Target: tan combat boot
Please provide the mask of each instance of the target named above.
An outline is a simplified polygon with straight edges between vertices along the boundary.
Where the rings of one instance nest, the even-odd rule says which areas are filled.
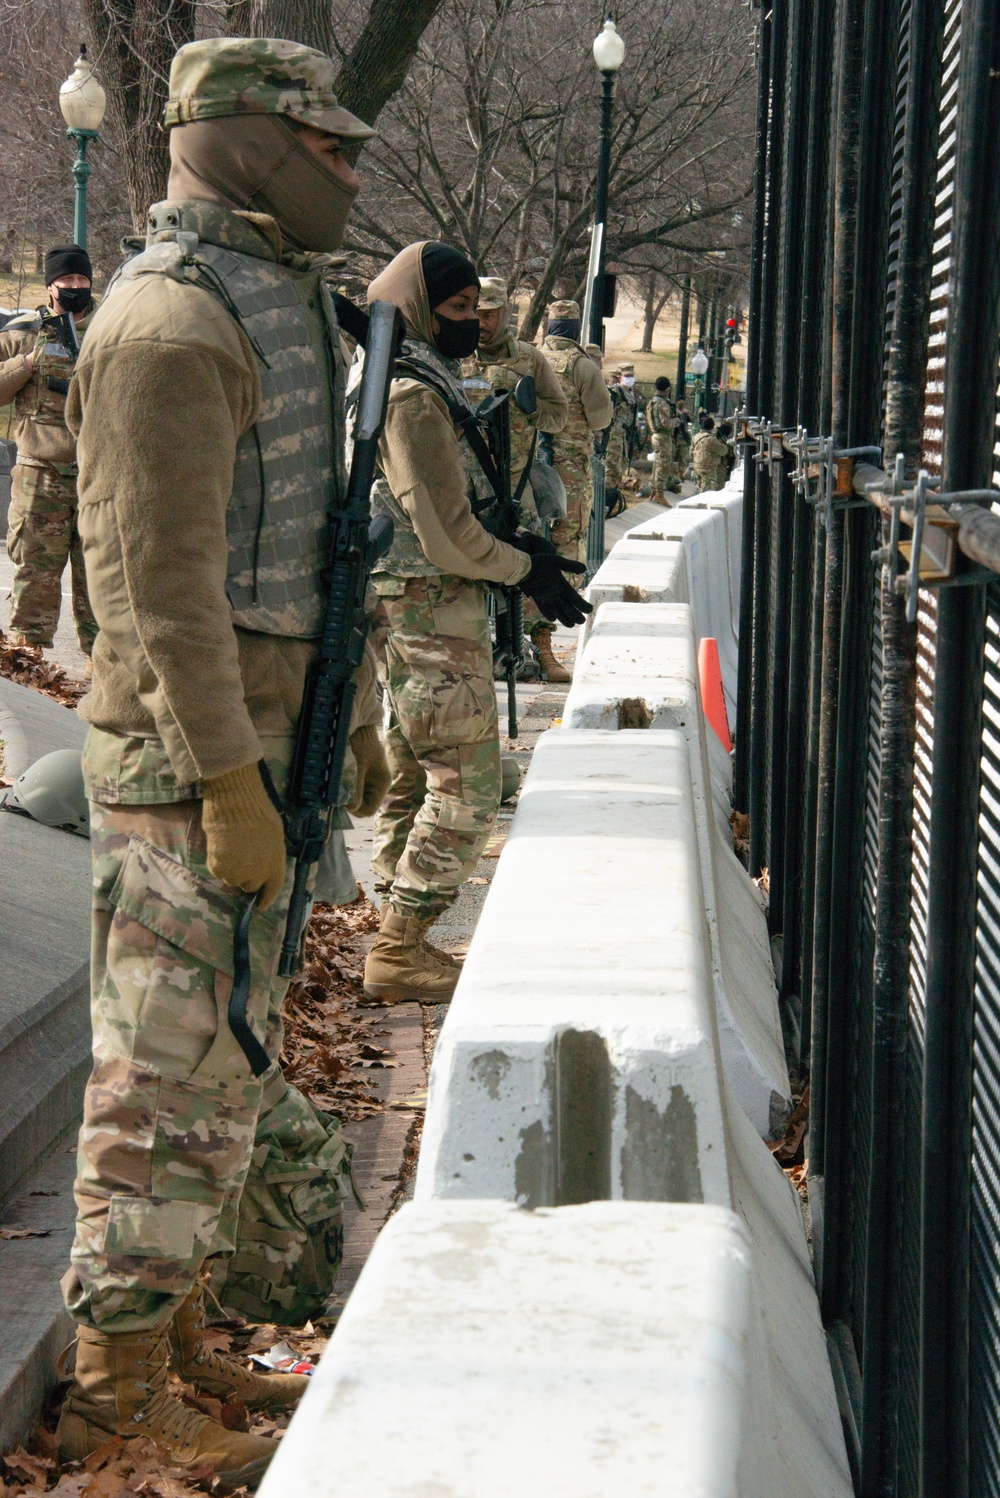
[[[86,1327],[79,1327],[74,1383],[64,1405],[58,1429],[62,1460],[81,1462],[115,1436],[128,1439],[143,1435],[166,1451],[171,1465],[184,1471],[209,1468],[217,1477],[223,1493],[242,1485],[256,1486],[278,1448],[271,1439],[228,1430],[171,1395],[168,1384],[169,1343],[165,1332],[105,1333]]]
[[[236,1358],[208,1348],[205,1344],[204,1288],[197,1284],[176,1313],[169,1331],[171,1351],[171,1370],[184,1380],[194,1384],[199,1392],[226,1401],[232,1398],[238,1399],[250,1410],[276,1411],[292,1406],[301,1398],[309,1384],[309,1376],[276,1372],[269,1374],[258,1373],[247,1368]]]
[[[433,944],[426,933],[433,921],[420,923],[423,934],[421,939],[423,948],[434,964],[460,970],[464,962],[464,954],[454,954]],[[392,907],[386,902],[380,906],[379,913],[380,929]]]
[[[429,923],[402,915],[387,904],[380,913],[380,930],[374,946],[366,959],[364,978],[364,991],[368,1001],[380,1004],[394,1004],[404,1002],[442,1003],[450,1000],[460,975],[460,967],[426,943],[425,934]]]
[[[553,629],[549,628],[535,630],[531,636],[538,658],[543,680],[552,683],[569,683],[572,679],[571,673],[554,657],[552,646]]]

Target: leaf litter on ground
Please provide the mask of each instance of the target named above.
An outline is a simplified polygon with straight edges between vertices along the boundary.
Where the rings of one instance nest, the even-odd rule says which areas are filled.
[[[67,708],[74,708],[88,689],[88,683],[71,677],[60,666],[46,660],[40,647],[15,645],[0,630],[0,675],[18,684],[37,690]]]

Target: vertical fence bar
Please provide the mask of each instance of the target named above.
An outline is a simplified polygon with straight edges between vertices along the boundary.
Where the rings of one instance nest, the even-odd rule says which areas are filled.
[[[757,87],[754,204],[748,310],[746,392],[748,414],[760,415],[759,346],[763,333],[760,320],[762,268],[767,190],[767,153],[772,22],[769,12],[761,14],[758,24],[757,57]],[[734,803],[739,810],[749,810],[749,769],[751,742],[756,730],[750,713],[753,673],[754,591],[756,524],[756,468],[749,448],[744,448],[744,509],[741,571],[740,642],[738,681],[737,730],[734,771]]]
[[[971,1089],[971,996],[974,971],[978,765],[969,747],[980,739],[985,623],[984,588],[942,589],[938,608],[934,751],[930,825],[921,1216],[921,1491],[925,1498],[961,1498],[968,1490],[968,1266],[967,1262]],[[954,196],[953,248],[945,383],[942,482],[949,489],[987,487],[993,479],[1000,310],[1000,185],[994,157],[1000,130],[1000,20],[994,0],[965,0],[963,7]]]
[[[750,872],[755,875],[767,864],[769,845],[769,761],[772,750],[771,688],[774,621],[772,610],[771,575],[772,493],[766,468],[757,468],[755,502],[754,613],[751,711],[754,730],[751,741],[748,807],[750,818]],[[780,203],[784,153],[784,100],[788,15],[788,0],[775,0],[771,7],[770,88],[768,131],[766,211],[762,251],[761,294],[758,327],[758,394],[761,416],[772,412],[778,319],[777,280],[781,222]]]

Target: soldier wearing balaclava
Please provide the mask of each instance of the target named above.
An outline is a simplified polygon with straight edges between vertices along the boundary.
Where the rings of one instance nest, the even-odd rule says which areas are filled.
[[[340,148],[373,132],[336,102],[332,59],[291,41],[218,38],[185,45],[173,60],[167,109],[171,165],[167,198],[148,209],[146,248],[113,281],[84,341],[66,411],[79,450],[80,531],[97,625],[92,689],[80,709],[91,725],[83,754],[93,841],[93,1071],[86,1091],[76,1179],[77,1231],[63,1293],[78,1326],[75,1377],[59,1423],[62,1457],[80,1462],[115,1438],[143,1436],[157,1443],[173,1468],[218,1478],[221,1490],[256,1485],[276,1448],[271,1439],[230,1429],[174,1397],[171,1370],[206,1397],[273,1413],[295,1402],[308,1380],[288,1374],[260,1375],[204,1342],[202,1279],[209,1275],[223,1302],[260,1320],[302,1320],[307,1285],[318,1310],[330,1286],[341,1239],[336,1171],[347,1167],[340,1133],[284,1081],[278,1062],[284,982],[275,976],[290,885],[280,804],[306,677],[322,629],[328,509],[343,494],[344,366],[335,315],[321,276],[339,248],[359,181]],[[351,807],[371,813],[386,783],[371,667],[359,683],[345,796]],[[237,983],[244,993],[246,1024],[272,1064],[258,1077],[229,1019]],[[299,1183],[293,1197],[273,1184],[282,1169]]]

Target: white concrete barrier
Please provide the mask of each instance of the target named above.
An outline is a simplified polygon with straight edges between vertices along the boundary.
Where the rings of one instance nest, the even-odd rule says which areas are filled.
[[[591,632],[579,655],[572,686],[563,710],[563,729],[674,728],[685,734],[698,838],[699,869],[707,921],[722,1057],[727,1079],[755,1127],[763,1138],[780,1137],[790,1105],[790,1092],[767,929],[758,892],[734,853],[729,820],[728,756],[704,718],[700,700],[691,611],[685,604],[603,604],[597,611]]]
[[[737,1498],[778,1498],[820,1490],[786,1485],[767,1429],[754,1418],[759,1396],[759,1323],[751,1297],[751,1259],[747,1230],[731,1212],[714,1208],[607,1202],[527,1213],[502,1202],[407,1204],[384,1230],[260,1491],[260,1498],[532,1498]]]
[[[540,738],[508,838],[436,1050],[416,1188],[419,1197],[500,1197],[534,1207],[598,1198],[728,1203],[729,1187],[723,1141],[710,943],[700,874],[698,822],[687,738],[678,730],[609,733],[553,730]]]
[[[742,571],[742,551],[744,484],[742,467],[736,469],[725,487],[719,491],[708,491],[682,499],[678,504],[677,509],[703,509],[718,510],[723,516],[726,529],[726,540],[729,574],[730,597],[733,631],[738,640]]]

